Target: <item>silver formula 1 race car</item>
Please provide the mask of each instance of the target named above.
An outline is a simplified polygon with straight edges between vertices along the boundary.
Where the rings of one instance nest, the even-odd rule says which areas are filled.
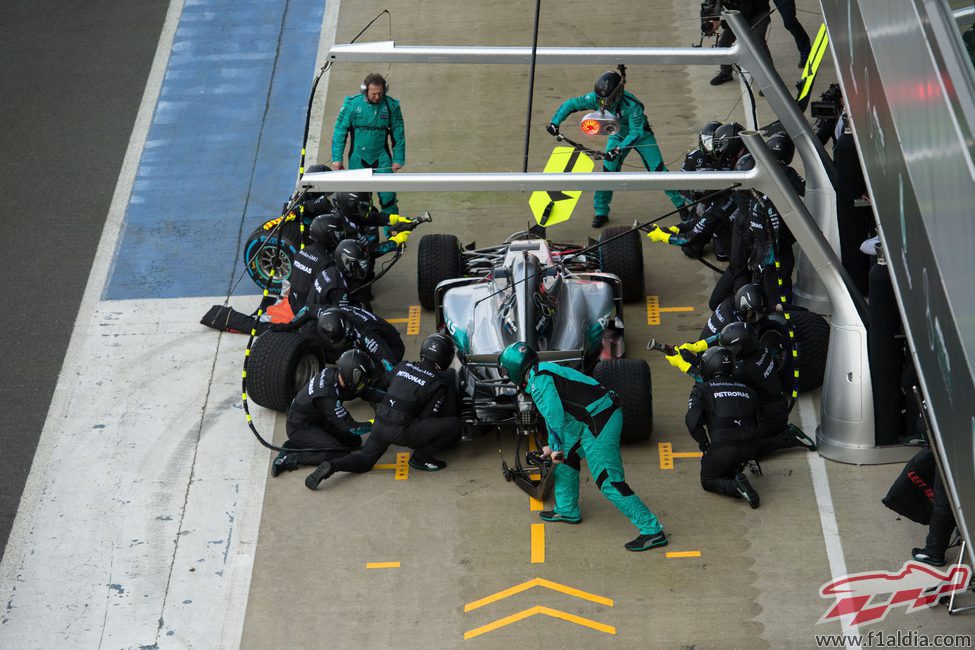
[[[537,350],[541,360],[567,365],[589,374],[622,397],[624,417],[623,442],[647,441],[652,434],[652,402],[650,369],[644,360],[624,359],[623,303],[644,300],[644,268],[639,234],[624,227],[606,229],[598,241],[583,246],[550,242],[542,229],[537,227],[511,236],[503,244],[486,248],[462,247],[455,235],[426,235],[421,239],[418,252],[418,289],[421,306],[434,311],[437,327],[451,336],[457,348],[463,414],[474,430],[492,429],[499,425],[513,426],[518,434],[514,468],[502,463],[503,475],[537,497],[546,491],[546,468],[536,455],[527,453],[527,468],[521,464],[522,444],[539,449],[545,442],[543,425],[532,402],[497,371],[497,358],[508,344],[523,340]],[[542,481],[528,479],[530,473],[541,473]]]

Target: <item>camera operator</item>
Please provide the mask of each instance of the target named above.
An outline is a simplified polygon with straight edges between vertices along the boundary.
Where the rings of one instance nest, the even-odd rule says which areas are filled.
[[[719,17],[723,9],[739,11],[752,30],[758,37],[761,45],[771,60],[771,55],[768,49],[766,37],[770,21],[770,11],[769,0],[713,0],[702,4],[702,32],[708,33],[704,28],[704,13],[706,6],[712,13],[710,34],[716,32],[720,23],[722,30],[717,43],[717,47],[729,47],[737,40],[733,30]],[[722,65],[718,74],[710,80],[710,84],[716,86],[732,80],[732,71],[730,65]]]

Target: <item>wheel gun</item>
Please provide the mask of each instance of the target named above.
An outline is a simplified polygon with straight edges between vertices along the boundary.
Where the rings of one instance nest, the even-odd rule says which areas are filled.
[[[417,217],[406,222],[402,222],[389,226],[389,237],[404,231],[411,231],[421,224],[432,222],[432,217],[428,211]]]
[[[667,356],[671,356],[677,354],[677,350],[673,347],[662,343],[658,343],[655,339],[651,339],[647,345],[647,349],[648,349],[660,352]]]

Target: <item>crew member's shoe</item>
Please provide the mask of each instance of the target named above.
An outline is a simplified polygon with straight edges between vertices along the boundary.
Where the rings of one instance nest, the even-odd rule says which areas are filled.
[[[663,530],[653,535],[641,535],[624,545],[627,550],[635,552],[645,551],[654,548],[668,545],[668,540]]]
[[[721,71],[714,77],[710,81],[710,85],[715,86],[721,85],[727,82],[732,80],[732,74],[728,72]]]
[[[436,459],[432,457],[425,459],[417,459],[414,454],[408,461],[409,466],[418,470],[434,472],[435,471],[439,471],[447,467],[447,463],[444,461]]]
[[[747,478],[743,473],[739,472],[734,476],[734,485],[740,496],[746,500],[752,509],[758,508],[760,504],[760,499],[758,494],[751,485]]]
[[[581,516],[577,517],[568,517],[560,514],[553,510],[541,511],[539,517],[545,521],[557,523],[579,524],[582,520]]]
[[[806,434],[797,426],[790,424],[788,427],[793,434],[798,444],[810,451],[816,451],[817,447],[816,442]]]
[[[317,490],[320,483],[332,475],[334,472],[331,465],[328,461],[324,461],[310,474],[306,477],[305,482],[306,487],[311,490]]]
[[[591,226],[594,228],[600,228],[607,223],[609,219],[608,215],[600,215],[598,214],[593,217]]]
[[[937,567],[941,567],[945,565],[946,561],[943,555],[941,556],[934,555],[921,548],[914,548],[912,551],[913,560]]]
[[[292,471],[298,468],[298,455],[294,453],[289,453],[285,450],[281,450],[271,465],[271,476],[276,477],[281,473],[287,471]]]

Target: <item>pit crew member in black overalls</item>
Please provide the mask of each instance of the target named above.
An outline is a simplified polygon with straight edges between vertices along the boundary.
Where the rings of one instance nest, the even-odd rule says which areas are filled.
[[[410,467],[426,471],[437,471],[445,468],[447,463],[436,458],[435,454],[457,442],[461,433],[461,421],[456,415],[457,390],[455,373],[448,370],[455,353],[453,343],[443,334],[435,334],[426,338],[420,346],[420,361],[404,361],[396,365],[391,372],[392,376],[385,398],[376,406],[376,418],[369,436],[361,450],[334,461],[324,461],[304,482],[309,489],[316,490],[321,482],[337,472],[364,473],[370,471],[391,445],[405,446],[414,450],[409,462]]]

